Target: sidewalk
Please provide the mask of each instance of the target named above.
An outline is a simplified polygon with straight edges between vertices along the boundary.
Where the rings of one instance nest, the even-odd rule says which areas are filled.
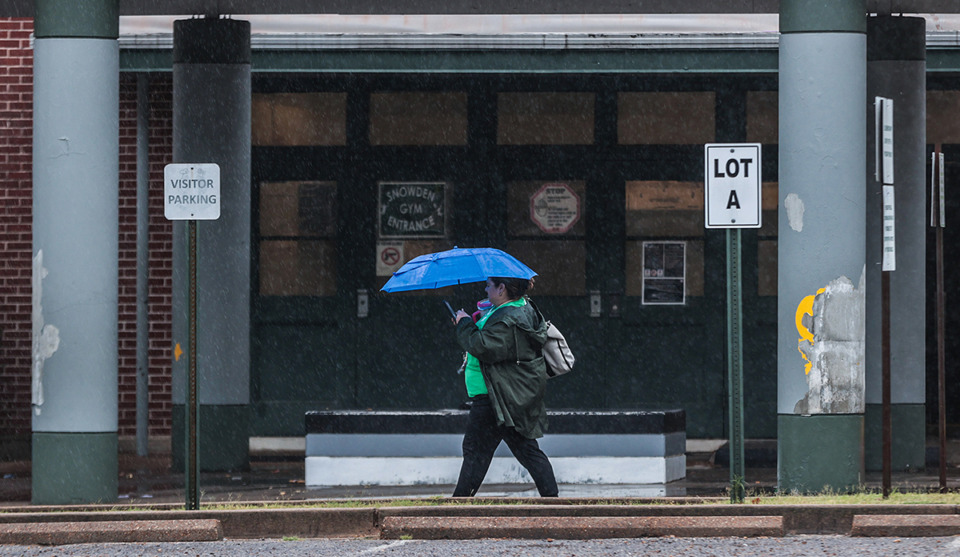
[[[307,488],[304,481],[304,458],[302,452],[252,452],[249,470],[232,472],[200,473],[201,503],[301,501],[336,499],[380,499],[449,497],[455,486],[358,486]],[[627,497],[724,497],[729,483],[729,470],[716,464],[716,450],[723,445],[722,441],[696,444],[708,448],[705,452],[687,453],[687,479],[663,485],[561,485],[560,494],[564,497],[622,498]],[[161,448],[156,453],[142,458],[131,452],[120,452],[118,464],[120,473],[117,505],[184,504],[185,498],[183,474],[170,471],[170,453]],[[18,507],[30,504],[30,461],[0,462],[0,512],[6,507]],[[477,496],[498,497],[537,497],[536,490],[531,481],[529,485],[484,484]],[[750,490],[772,492],[776,486],[776,468],[763,466],[750,469],[747,478]],[[772,459],[775,464],[775,445]]]
[[[304,482],[304,460],[302,455],[286,453],[252,453],[249,471],[200,473],[201,503],[304,501],[335,499],[425,498],[450,496],[454,486],[359,486],[307,488]],[[720,459],[714,451],[687,454],[687,478],[661,486],[636,485],[560,485],[560,496],[575,498],[686,497],[728,497],[729,471],[721,448]],[[184,504],[184,474],[170,471],[170,452],[160,452],[144,457],[125,452],[119,455],[119,498],[115,505]],[[745,478],[748,492],[774,494],[777,484],[776,443],[768,440],[749,440],[753,456],[748,455]],[[30,461],[0,462],[0,509],[30,505]],[[909,490],[934,490],[940,485],[935,455],[923,472],[897,472],[893,476],[893,487]],[[536,489],[531,485],[483,485],[477,496],[496,497],[536,497]],[[960,441],[951,440],[948,450],[948,487],[952,490],[960,488]],[[880,472],[867,472],[864,484],[867,488],[879,490],[882,485]],[[723,443],[707,443],[712,448]]]
[[[960,535],[960,505],[750,505],[750,496],[775,493],[777,472],[769,458],[755,456],[746,473],[748,500],[744,505],[721,504],[728,499],[729,469],[717,463],[717,453],[688,453],[687,478],[664,486],[598,485],[560,485],[560,500],[538,498],[532,485],[484,485],[476,499],[459,502],[449,497],[454,486],[421,486],[399,487],[356,486],[309,489],[305,487],[303,456],[253,454],[249,471],[200,474],[201,510],[186,512],[183,475],[171,472],[169,453],[140,457],[126,453],[120,455],[119,501],[101,505],[41,507],[30,505],[30,461],[0,462],[0,543],[57,544],[96,541],[196,541],[226,538],[336,537],[431,538],[507,537],[520,538],[586,538],[653,536],[774,536],[809,534],[924,536]],[[893,486],[905,490],[935,490],[939,484],[935,462],[926,472],[893,474]],[[960,462],[950,459],[948,488],[960,488]],[[880,490],[880,472],[867,473],[865,487]],[[390,505],[394,499],[421,499],[423,504]],[[652,498],[671,504],[648,505]],[[276,508],[278,502],[290,503],[284,508]]]

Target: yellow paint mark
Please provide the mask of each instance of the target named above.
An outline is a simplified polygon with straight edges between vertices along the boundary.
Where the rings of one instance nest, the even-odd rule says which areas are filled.
[[[179,343],[176,343],[175,346],[174,353],[175,361],[179,361],[180,357],[183,353],[183,351]]]
[[[798,341],[798,344],[806,341],[813,345],[814,343],[814,335],[807,327],[803,325],[803,316],[806,315],[813,317],[813,306],[816,295],[809,295],[802,299],[798,306],[795,321],[796,327],[801,337]],[[798,345],[798,350],[805,361],[805,374],[809,374],[812,367],[812,361],[811,363]],[[817,295],[821,294],[825,292],[825,288],[822,288],[817,291]]]

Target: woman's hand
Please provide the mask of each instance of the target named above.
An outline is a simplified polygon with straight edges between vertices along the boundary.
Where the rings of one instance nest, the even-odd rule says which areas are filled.
[[[461,309],[457,311],[454,322],[457,324],[459,323],[461,319],[465,318],[472,319],[470,315],[466,313],[463,309]]]

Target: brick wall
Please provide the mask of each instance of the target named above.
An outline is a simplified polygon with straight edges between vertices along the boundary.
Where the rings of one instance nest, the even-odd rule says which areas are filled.
[[[30,436],[31,360],[32,154],[32,52],[29,41],[32,28],[32,20],[0,18],[0,439]],[[150,77],[149,301],[149,434],[170,435],[171,405],[170,347],[171,341],[172,226],[163,216],[162,183],[163,166],[172,160],[172,83],[169,73]],[[136,424],[136,75],[120,75],[119,292],[118,326],[119,332],[119,435],[135,435]]]
[[[30,405],[31,391],[30,366],[31,362],[32,172],[32,104],[33,58],[29,41],[32,30],[32,19],[0,19],[0,255],[0,368],[0,437],[28,435],[31,429]]]
[[[170,364],[172,289],[172,225],[163,217],[163,167],[172,161],[172,81],[169,73],[149,77],[150,102],[149,139],[150,178],[149,193],[149,269],[148,273],[149,349],[149,435],[169,435],[171,424],[171,368]],[[119,303],[119,435],[134,435],[136,431],[136,242],[136,185],[137,79],[135,74],[122,74],[120,80],[120,150]]]

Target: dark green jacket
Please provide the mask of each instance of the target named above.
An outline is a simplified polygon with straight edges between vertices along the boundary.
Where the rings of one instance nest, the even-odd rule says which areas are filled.
[[[541,350],[546,340],[547,325],[537,310],[528,302],[525,306],[500,308],[493,313],[480,330],[472,320],[462,319],[457,326],[457,340],[461,347],[479,360],[490,398],[496,413],[498,424],[514,428],[525,437],[535,439],[542,437],[547,427],[546,411],[543,401],[547,378],[544,361]]]

